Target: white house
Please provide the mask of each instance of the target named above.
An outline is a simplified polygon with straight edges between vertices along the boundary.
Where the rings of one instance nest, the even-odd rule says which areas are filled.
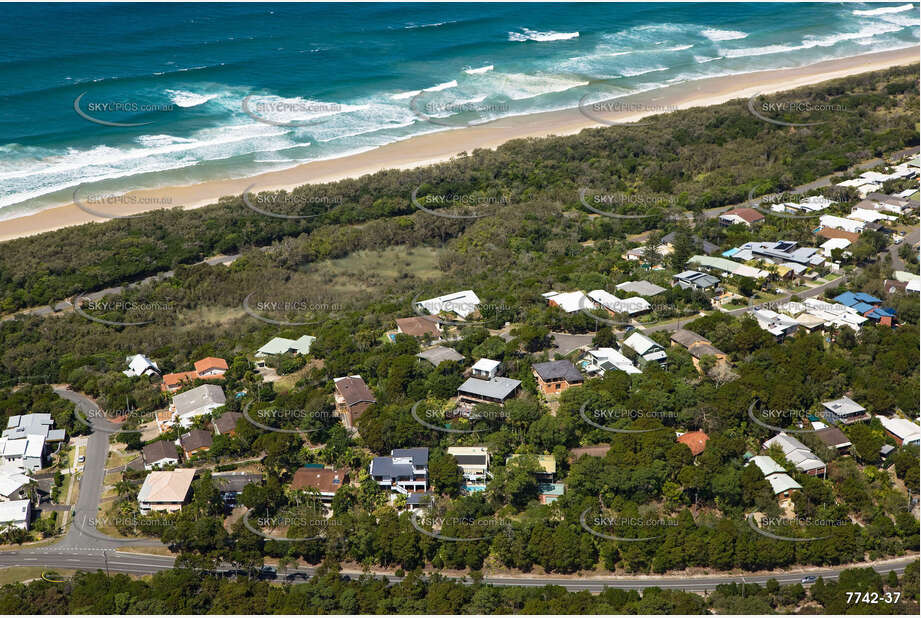
[[[624,340],[623,345],[637,353],[641,359],[641,363],[656,362],[664,366],[667,361],[667,356],[664,347],[638,331],[634,331],[631,335]]]
[[[782,341],[786,337],[795,333],[799,325],[797,321],[785,315],[766,309],[761,309],[750,312],[758,323],[759,327],[773,335],[778,341]]]
[[[160,371],[156,363],[140,353],[126,358],[129,368],[122,372],[129,377],[135,377],[152,374],[159,374]]]
[[[906,419],[898,417],[889,418],[881,416],[877,416],[887,433],[897,441],[901,445],[917,445],[921,444],[921,427],[918,425]]]
[[[0,528],[7,526],[28,530],[31,511],[31,501],[27,499],[4,502],[0,502]]]
[[[489,454],[486,446],[461,447],[457,446],[452,446],[447,449],[448,454],[454,456],[457,462],[464,480],[469,483],[481,484],[485,484],[487,480],[487,471],[489,464]]]
[[[405,495],[411,492],[423,492],[427,490],[428,459],[429,452],[427,447],[403,449],[393,449],[390,457],[377,457],[373,458],[369,467],[369,474],[380,487]]]
[[[479,379],[490,380],[498,376],[501,369],[501,363],[498,361],[484,358],[480,358],[471,368],[472,376]]]
[[[578,361],[579,368],[587,374],[591,376],[595,375],[603,377],[607,371],[618,370],[630,374],[638,374],[642,373],[629,359],[614,348],[597,348],[595,349],[586,351]]]
[[[838,249],[844,250],[851,245],[851,241],[845,238],[833,238],[828,240],[820,246],[824,255],[828,258],[831,258],[833,250]]]
[[[633,297],[625,299],[621,299],[602,289],[589,291],[588,297],[593,301],[599,304],[612,314],[618,314],[625,313],[632,315],[649,311],[651,307],[650,303],[645,299],[638,297]]]
[[[551,291],[541,295],[548,301],[551,306],[557,306],[566,313],[574,313],[583,310],[588,310],[593,309],[595,305],[582,291],[578,291],[562,293]]]
[[[443,312],[453,313],[461,318],[465,318],[476,311],[481,301],[472,290],[466,290],[418,302],[416,302],[416,309],[425,309],[429,314],[436,315]]]
[[[0,465],[0,502],[4,502],[24,499],[28,497],[28,487],[32,479],[25,472],[25,468],[17,463],[3,462]]]
[[[864,231],[866,226],[866,222],[848,218],[844,218],[831,215],[821,215],[819,223],[823,227],[827,227],[835,229],[840,229],[849,232],[858,234]]]
[[[898,218],[895,216],[885,214],[876,210],[854,207],[848,217],[848,218],[866,222],[887,221],[893,221]]]
[[[173,397],[172,408],[182,427],[188,427],[192,425],[194,418],[209,414],[226,403],[226,398],[222,388],[218,385],[206,384],[178,394]]]

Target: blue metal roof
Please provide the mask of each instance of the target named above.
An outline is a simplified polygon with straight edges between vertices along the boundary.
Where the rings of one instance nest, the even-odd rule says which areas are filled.
[[[859,302],[856,296],[853,292],[845,292],[834,298],[834,302],[835,301],[849,307],[853,306]]]
[[[865,302],[871,304],[879,304],[883,301],[869,294],[861,292],[858,292],[853,295],[860,301]]]
[[[873,306],[866,303],[858,302],[850,307],[862,315],[874,309]]]

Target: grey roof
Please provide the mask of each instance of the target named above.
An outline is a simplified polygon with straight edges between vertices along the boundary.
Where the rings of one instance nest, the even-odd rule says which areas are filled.
[[[576,367],[569,360],[557,360],[548,362],[537,363],[531,366],[541,379],[545,381],[562,380],[569,382],[581,382],[585,380]]]
[[[666,289],[647,281],[630,281],[615,285],[616,289],[645,296],[653,296],[665,292]]]
[[[675,275],[674,278],[682,284],[694,285],[695,287],[706,288],[714,286],[718,284],[720,280],[718,277],[697,271],[689,270]]]
[[[703,254],[709,255],[718,251],[720,248],[716,245],[705,240],[700,239],[699,236],[693,235],[692,240],[697,247],[702,250]],[[662,237],[662,244],[673,244],[676,234],[674,231]]]
[[[755,255],[763,256],[777,260],[808,264],[812,256],[820,251],[819,248],[799,247],[797,242],[782,240],[771,242],[751,242],[743,244],[741,249],[748,249]]]
[[[423,493],[419,492],[413,492],[408,495],[406,499],[406,504],[412,506],[417,506],[421,505],[428,504],[432,501],[432,495],[427,492]]]
[[[41,436],[48,439],[51,426],[55,423],[49,413],[33,413],[32,414],[18,415],[11,416],[8,420],[7,429],[2,432],[2,436],[14,438],[32,435]],[[63,439],[63,437],[56,439]]]
[[[212,421],[212,424],[219,434],[226,434],[234,430],[239,419],[244,418],[241,412],[226,412]]]
[[[867,410],[848,397],[845,396],[835,400],[823,402],[823,406],[830,411],[840,416],[843,415],[859,414]]]
[[[767,448],[776,444],[780,447],[787,460],[794,464],[797,469],[805,472],[826,466],[812,451],[796,438],[785,433],[781,433],[764,442],[764,447]]]
[[[678,329],[671,335],[670,339],[678,343],[686,348],[690,348],[693,344],[701,342],[706,343],[710,343],[708,339],[692,331],[685,329]]]
[[[487,458],[485,455],[454,455],[455,459],[459,465],[485,465]]]
[[[852,445],[847,436],[837,427],[827,427],[815,432],[816,437],[828,446],[838,448]]]
[[[520,385],[521,381],[503,377],[497,377],[490,380],[484,380],[476,378],[468,378],[458,389],[458,393],[467,393],[476,396],[485,397],[502,400],[510,396]]]
[[[190,451],[202,448],[211,448],[213,441],[211,433],[202,429],[194,429],[187,433],[180,436],[180,443],[183,450]]]
[[[173,397],[173,403],[179,416],[183,416],[188,413],[198,410],[206,406],[213,405],[223,405],[226,401],[226,397],[221,386],[208,384],[200,386],[178,394]]]
[[[463,361],[465,357],[452,348],[443,346],[436,346],[416,354],[417,357],[428,361],[436,366],[445,361],[454,361],[458,362]]]
[[[429,449],[426,447],[413,447],[415,448],[398,449],[394,449],[390,452],[392,457],[411,457],[414,465],[417,467],[424,467],[428,465]]]
[[[795,490],[802,489],[802,486],[788,475],[784,473],[778,473],[767,477],[767,479],[770,484],[775,495],[783,493],[790,490]]]
[[[707,343],[699,343],[692,346],[689,350],[690,354],[695,358],[701,358],[705,356],[713,356],[724,355],[723,352],[711,344]]]
[[[245,486],[251,484],[261,484],[263,480],[262,474],[257,474],[234,472],[228,473],[218,473],[212,474],[213,483],[216,489],[223,493],[229,493],[231,492],[238,493],[242,492]]]
[[[149,465],[167,458],[177,460],[179,459],[176,449],[175,444],[166,440],[159,440],[143,447],[142,452],[144,462]]]

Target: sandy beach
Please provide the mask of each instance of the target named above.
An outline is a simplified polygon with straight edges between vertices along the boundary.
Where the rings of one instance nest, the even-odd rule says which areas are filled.
[[[293,188],[304,184],[326,182],[356,177],[386,169],[405,169],[446,161],[462,152],[469,152],[477,148],[494,148],[512,139],[574,134],[586,128],[605,126],[577,108],[506,118],[480,126],[451,129],[414,137],[350,156],[306,163],[287,169],[244,178],[219,180],[185,186],[166,187],[128,193],[116,210],[93,206],[96,211],[116,212],[123,216],[165,207],[196,208],[217,202],[221,196],[240,194],[250,186],[253,192]],[[919,48],[915,47],[823,62],[794,69],[770,70],[738,75],[710,78],[649,91],[617,100],[650,111],[592,112],[595,117],[614,122],[627,122],[664,111],[719,104],[731,100],[776,92],[856,74],[919,62]],[[92,215],[72,203],[43,210],[31,215],[0,221],[0,241],[27,236],[89,222],[102,222],[109,219]]]

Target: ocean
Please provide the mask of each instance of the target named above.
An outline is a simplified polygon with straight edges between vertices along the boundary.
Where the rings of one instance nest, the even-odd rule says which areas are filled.
[[[701,78],[807,65],[819,61],[919,45],[918,3],[608,4],[159,4],[4,4],[0,30],[0,220],[72,201],[75,190],[111,193],[251,175],[359,152],[415,135],[527,113],[576,107],[580,101],[612,98]]]

